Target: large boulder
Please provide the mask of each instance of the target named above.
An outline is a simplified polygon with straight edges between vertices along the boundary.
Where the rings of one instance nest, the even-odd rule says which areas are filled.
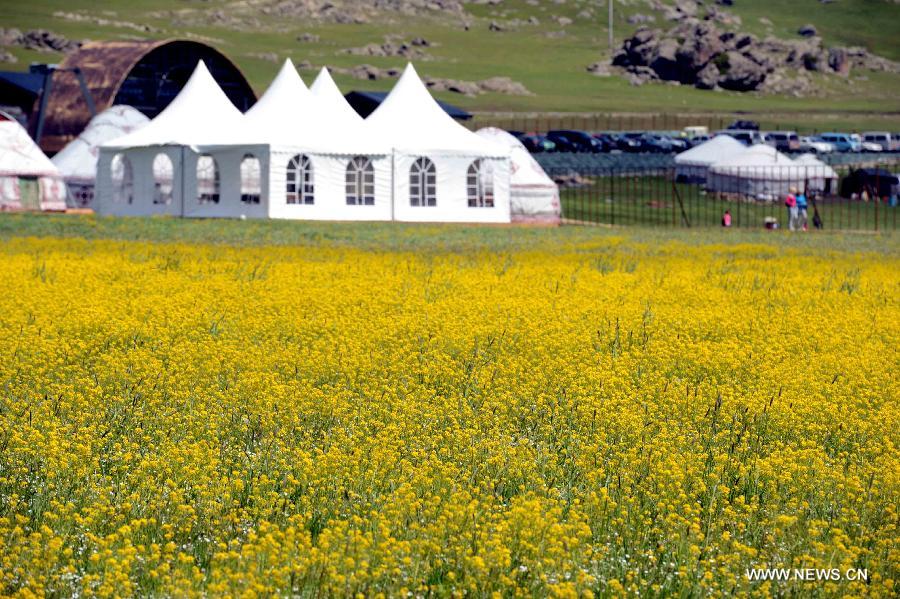
[[[717,84],[724,89],[743,92],[755,90],[762,84],[768,73],[768,69],[752,60],[745,55],[736,51],[729,51],[717,58],[716,62],[721,74]]]

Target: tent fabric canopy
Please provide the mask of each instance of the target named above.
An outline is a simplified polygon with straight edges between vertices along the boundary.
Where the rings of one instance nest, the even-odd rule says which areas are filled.
[[[318,99],[320,108],[325,111],[325,114],[333,119],[332,125],[362,124],[363,119],[350,105],[335,83],[327,68],[323,66],[310,88],[312,95]]]
[[[109,108],[91,119],[86,128],[78,137],[51,159],[68,182],[81,182],[93,184],[95,178],[100,145],[139,129],[150,121],[143,113],[129,106],[119,105]]]
[[[796,177],[796,164],[785,155],[777,151],[774,147],[764,144],[757,144],[746,149],[742,152],[725,159],[718,161],[710,167],[710,171],[716,174],[758,178],[763,177],[778,180],[784,180]]]
[[[719,135],[707,141],[676,155],[674,160],[677,165],[684,165],[708,167],[718,162],[732,158],[746,151],[747,147],[729,135]]]
[[[556,183],[551,179],[519,140],[504,130],[493,127],[486,127],[477,131],[477,135],[493,143],[506,146],[510,152],[510,208],[513,221],[560,222],[560,210],[559,190]]]
[[[34,142],[23,127],[18,122],[10,120],[0,120],[0,209],[22,209],[65,210],[66,189],[59,170],[46,156]],[[34,190],[33,195],[22,191],[28,188]]]
[[[201,60],[182,90],[170,104],[155,118],[141,129],[102,144],[103,148],[127,148],[157,146],[205,146],[238,144],[250,141],[251,137],[244,128],[242,113],[231,103]]]
[[[365,120],[369,130],[388,140],[395,150],[407,154],[436,154],[504,158],[509,156],[509,149],[480,137],[453,120],[434,100],[410,62],[384,102]]]

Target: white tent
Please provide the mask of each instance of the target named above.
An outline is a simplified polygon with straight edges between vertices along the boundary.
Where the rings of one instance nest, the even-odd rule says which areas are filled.
[[[269,201],[269,216],[275,218],[321,219],[330,220],[391,220],[391,170],[390,147],[364,129],[363,121],[347,103],[326,70],[322,69],[314,85],[318,94],[307,89],[292,63],[288,59],[258,103],[247,112],[244,118],[246,127],[253,131],[254,139],[270,144]]]
[[[478,135],[498,145],[504,145],[510,149],[510,209],[512,222],[522,222],[560,224],[561,214],[559,189],[556,183],[551,179],[519,140],[504,130],[494,127],[488,127],[477,130]]]
[[[56,166],[51,162],[30,137],[25,129],[16,120],[0,120],[0,210],[66,210],[66,189],[61,174]]]
[[[193,217],[266,217],[266,180],[257,174],[268,169],[268,147],[254,138],[245,126],[243,115],[230,101],[215,81],[204,64],[200,62],[180,93],[160,114],[141,129],[102,144],[97,174],[97,211],[106,214],[133,215],[169,214]]]
[[[707,179],[707,187],[712,191],[745,195],[767,200],[773,200],[787,194],[790,188],[802,183],[802,175],[803,167],[795,164],[792,160],[769,145],[757,144],[730,158],[717,162],[710,167]]]
[[[509,149],[478,136],[453,120],[433,99],[410,63],[389,95],[365,121],[368,131],[389,143],[393,150],[393,219],[404,221],[481,222],[510,222],[509,184],[510,172]]]
[[[794,163],[801,167],[800,172],[802,176],[798,188],[803,189],[804,185],[807,190],[823,193],[837,193],[838,189],[837,185],[838,175],[834,169],[820,160],[814,154],[804,154],[794,159]]]
[[[69,195],[76,206],[83,207],[90,206],[93,198],[97,172],[97,165],[101,144],[122,136],[138,129],[150,121],[139,111],[129,106],[118,105],[111,107],[92,118],[83,132],[52,158],[52,162],[58,167],[64,178],[69,190]]]
[[[676,164],[676,177],[678,181],[694,183],[702,183],[706,181],[708,168],[718,162],[732,158],[746,151],[747,147],[729,135],[719,135],[711,139],[676,155],[674,160]]]

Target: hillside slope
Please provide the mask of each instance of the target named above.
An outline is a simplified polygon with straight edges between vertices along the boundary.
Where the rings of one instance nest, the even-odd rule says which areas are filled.
[[[759,111],[786,113],[900,113],[900,74],[856,71],[848,77],[814,76],[815,98],[698,90],[691,87],[657,83],[634,88],[624,76],[598,77],[586,71],[587,65],[609,58],[606,0],[377,0],[371,3],[315,0],[137,0],[103,11],[89,0],[36,0],[25,3],[5,1],[0,5],[0,24],[21,30],[46,29],[73,40],[184,37],[210,42],[236,61],[257,91],[264,89],[284,56],[302,64],[305,77],[322,64],[338,68],[337,81],[346,89],[389,89],[391,80],[358,79],[350,71],[372,72],[401,66],[410,58],[425,76],[474,82],[501,76],[523,85],[527,93],[483,91],[470,96],[446,91],[437,95],[467,108],[483,111],[605,112],[610,111]],[[799,39],[798,27],[813,24],[827,45],[859,45],[890,59],[900,60],[899,7],[894,0],[843,0],[827,3],[816,0],[734,0],[733,6],[721,7],[740,19],[740,30],[763,37],[770,34],[784,39]],[[616,46],[633,33],[639,21],[653,19],[652,26],[665,27],[664,3],[657,0],[630,0],[614,4]],[[0,62],[0,68],[24,69],[30,61],[59,61],[61,53],[31,51],[15,45],[0,45],[0,59],[14,57],[17,63]],[[408,43],[419,37],[419,46]]]

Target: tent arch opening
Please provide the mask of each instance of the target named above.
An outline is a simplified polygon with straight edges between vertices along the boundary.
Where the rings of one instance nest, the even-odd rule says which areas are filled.
[[[119,203],[132,204],[134,197],[134,183],[133,168],[130,159],[122,153],[118,153],[113,158],[110,164],[113,192],[113,201]]]
[[[154,158],[152,165],[152,172],[154,184],[153,204],[168,205],[172,203],[173,197],[173,178],[174,168],[170,157],[165,152],[160,152]]]
[[[415,160],[410,168],[410,188],[409,192],[410,198],[410,205],[416,207],[434,207],[437,205],[436,200],[436,181],[437,179],[435,163],[429,159],[424,157],[420,157]]]
[[[201,154],[198,159],[196,168],[197,188],[197,199],[199,204],[207,204],[211,203],[218,204],[220,200],[220,175],[217,161],[211,154]]]
[[[493,170],[491,163],[483,159],[476,159],[469,166],[467,170],[467,192],[468,206],[476,208],[483,207],[494,207],[494,193]]]
[[[242,158],[240,165],[241,187],[241,201],[245,204],[260,204],[261,200],[261,169],[259,159],[251,153],[245,153]]]
[[[374,168],[370,158],[363,156],[356,156],[349,161],[346,171],[346,201],[347,205],[364,205],[371,206],[375,204],[375,191]]]

